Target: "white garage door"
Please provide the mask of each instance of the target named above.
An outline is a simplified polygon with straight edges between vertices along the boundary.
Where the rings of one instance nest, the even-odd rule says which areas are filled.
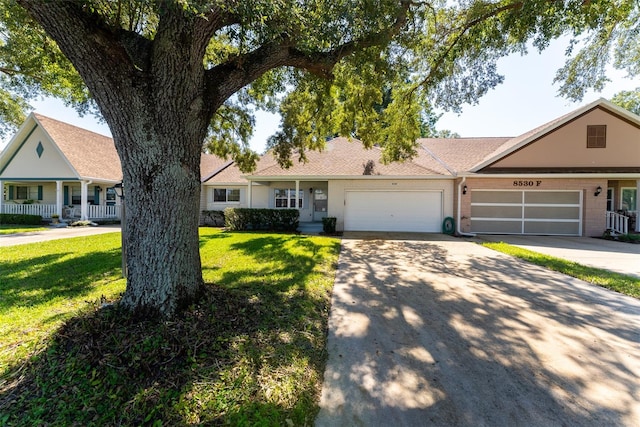
[[[441,232],[443,217],[442,208],[442,191],[347,191],[345,199],[345,231],[393,231],[416,232]]]
[[[471,231],[475,233],[490,234],[521,234],[544,235],[570,235],[577,236],[581,235],[582,213],[582,191],[518,191],[474,190],[471,194]]]

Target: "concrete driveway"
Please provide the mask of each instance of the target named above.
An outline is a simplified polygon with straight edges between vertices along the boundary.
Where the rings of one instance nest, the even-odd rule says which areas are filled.
[[[640,420],[640,301],[523,262],[463,240],[441,235],[403,236],[350,235],[345,235],[334,290],[329,324],[328,361],[316,426],[557,426],[638,426]]]

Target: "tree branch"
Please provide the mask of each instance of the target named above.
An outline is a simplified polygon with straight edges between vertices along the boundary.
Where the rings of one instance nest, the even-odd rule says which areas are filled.
[[[313,52],[304,52],[296,48],[294,42],[286,35],[281,36],[279,41],[268,43],[248,53],[231,58],[226,62],[207,71],[208,90],[210,95],[223,101],[243,87],[251,83],[268,71],[275,68],[287,66],[304,70],[324,78],[330,78],[333,67],[342,59],[354,53],[370,47],[386,45],[403,27],[406,23],[409,9],[413,3],[409,0],[402,0],[394,23],[386,30],[370,34],[362,38],[347,42],[329,51]]]
[[[523,5],[523,1],[518,1],[516,2],[502,6],[467,22],[459,30],[457,35],[454,39],[441,55],[436,60],[433,66],[428,74],[421,82],[417,84],[415,88],[426,85],[432,79],[434,72],[438,70],[450,53],[457,45],[468,31],[475,26],[508,10],[520,9]]]
[[[40,0],[17,0],[17,3],[27,10],[30,15],[55,39],[64,55],[71,61],[86,82],[90,72],[104,73],[113,72],[103,65],[107,63],[114,67],[121,67],[119,71],[123,73],[132,68],[135,62],[122,42],[130,46],[138,46],[131,51],[143,51],[144,38],[123,30],[116,32],[103,21],[98,15],[84,11],[79,3],[73,2],[44,2]]]

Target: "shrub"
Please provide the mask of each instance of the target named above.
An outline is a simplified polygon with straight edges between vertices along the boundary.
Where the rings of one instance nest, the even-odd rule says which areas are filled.
[[[299,211],[295,209],[260,209],[238,208],[228,208],[224,210],[225,225],[229,230],[236,231],[256,230],[273,231],[287,231],[292,232],[297,229],[299,222]]]
[[[636,234],[625,234],[627,235],[622,235],[618,236],[618,240],[623,241],[621,242],[636,243],[640,243],[640,235]]]
[[[323,219],[322,217],[323,230],[325,234],[335,234],[336,230],[336,224],[337,218],[335,217],[324,217]]]
[[[0,214],[0,224],[23,225],[42,225],[42,217],[39,215],[13,214]]]
[[[208,226],[221,227],[225,226],[225,217],[223,211],[215,210],[202,210],[200,217],[200,225]]]

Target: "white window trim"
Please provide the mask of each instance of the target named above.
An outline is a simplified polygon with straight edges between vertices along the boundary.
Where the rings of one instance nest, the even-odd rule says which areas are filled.
[[[273,194],[274,209],[303,209],[304,205],[304,194],[305,194],[304,190],[300,189],[298,195],[299,197],[295,199],[300,206],[294,207],[289,206],[291,199],[292,192],[295,195],[295,188],[275,188]],[[279,200],[276,195],[278,190],[287,190],[287,195],[286,199],[287,203],[287,206],[277,206],[276,200]],[[280,198],[283,199],[285,198]]]
[[[239,188],[219,187],[215,187],[213,188],[212,189],[212,200],[214,204],[240,204],[241,195],[241,191]],[[223,201],[216,201],[215,198],[215,190],[225,190],[225,200]],[[237,190],[238,192],[238,200],[236,201],[229,201],[228,199],[230,190],[231,191],[235,191]]]

